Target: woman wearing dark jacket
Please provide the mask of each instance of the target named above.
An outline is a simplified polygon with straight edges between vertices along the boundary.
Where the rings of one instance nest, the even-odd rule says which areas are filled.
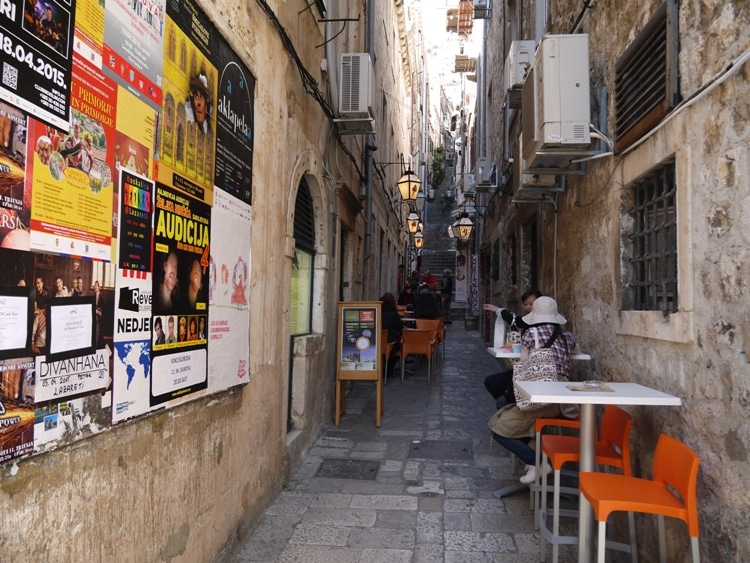
[[[485,386],[495,400],[498,409],[505,404],[504,397],[506,389],[512,380],[513,369],[492,374],[486,377],[484,382]],[[504,309],[491,304],[484,304],[482,309],[497,313],[510,326],[514,326],[523,333],[529,326],[522,318]],[[532,311],[534,301],[543,294],[536,290],[529,290],[523,294],[521,299],[525,314],[529,315]],[[502,404],[497,403],[503,397]]]
[[[395,370],[395,366],[398,360],[398,353],[401,348],[402,329],[403,325],[400,317],[397,311],[395,298],[392,293],[388,292],[382,295],[380,299],[382,304],[381,309],[382,323],[381,328],[388,331],[388,343],[393,342],[394,344],[387,362],[387,377],[392,377]]]

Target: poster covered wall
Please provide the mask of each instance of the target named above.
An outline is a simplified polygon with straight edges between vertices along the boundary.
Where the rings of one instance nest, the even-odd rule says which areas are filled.
[[[100,431],[101,409],[113,424],[248,382],[249,293],[254,102],[255,78],[197,5],[190,0],[123,1],[73,0],[4,1],[0,12],[0,65],[4,70],[0,86],[0,292],[5,320],[26,314],[0,350],[0,462],[56,447],[62,439]]]

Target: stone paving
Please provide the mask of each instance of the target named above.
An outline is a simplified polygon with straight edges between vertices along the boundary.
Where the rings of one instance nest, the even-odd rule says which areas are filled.
[[[409,366],[413,371],[401,385],[400,378],[390,379],[385,387],[385,408],[381,428],[375,428],[375,396],[373,383],[354,382],[347,395],[347,409],[338,428],[330,423],[250,537],[226,561],[230,563],[253,562],[357,563],[442,562],[451,563],[540,562],[540,538],[534,527],[528,491],[502,499],[493,498],[493,490],[516,483],[522,464],[513,462],[508,453],[492,441],[486,423],[494,411],[493,401],[482,385],[485,376],[502,368],[500,362],[489,355],[478,330],[465,330],[463,323],[456,322],[448,327],[444,360],[437,363],[428,386],[426,364]],[[560,546],[560,563],[574,562],[578,556],[573,546]],[[551,549],[547,545],[547,560],[551,562]]]

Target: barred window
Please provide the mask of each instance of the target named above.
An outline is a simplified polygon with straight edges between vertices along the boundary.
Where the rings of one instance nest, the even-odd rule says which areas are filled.
[[[630,298],[625,308],[631,308],[635,310],[653,310],[667,312],[676,312],[678,308],[676,197],[675,163],[672,159],[633,184],[632,233],[630,237],[632,244],[630,260],[631,267],[629,288]]]

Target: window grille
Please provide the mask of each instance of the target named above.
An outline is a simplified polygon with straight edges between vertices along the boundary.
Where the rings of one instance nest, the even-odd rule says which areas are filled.
[[[678,307],[677,251],[676,218],[676,196],[675,165],[673,161],[665,164],[634,184],[634,197],[632,247],[632,255],[630,261],[633,269],[631,286],[633,309],[638,310],[658,310],[666,312],[676,312]]]
[[[631,145],[662,120],[680,100],[679,87],[679,50],[678,9],[676,0],[667,0],[630,45],[615,66],[614,106],[615,116],[615,125],[614,129],[615,149],[619,152]]]

